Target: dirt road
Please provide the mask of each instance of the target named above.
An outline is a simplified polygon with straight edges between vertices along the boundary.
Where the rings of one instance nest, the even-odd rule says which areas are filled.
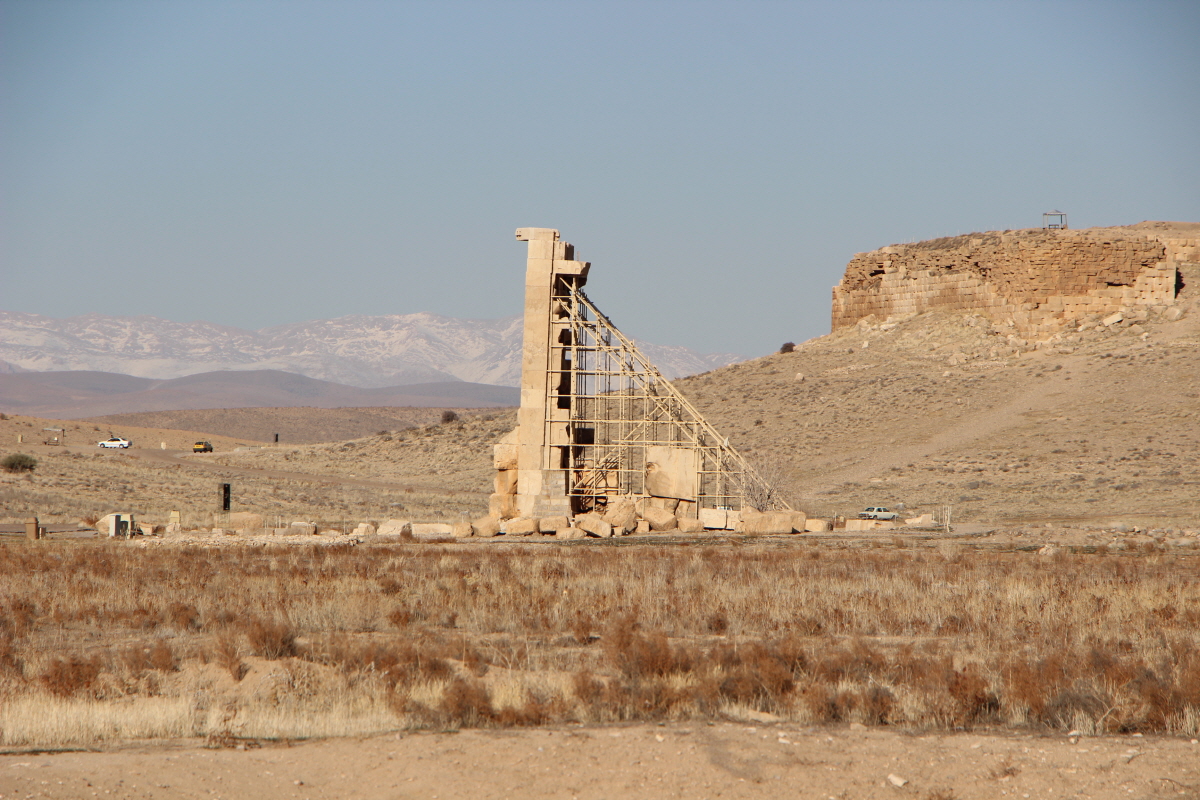
[[[623,798],[916,798],[973,800],[977,798],[1200,798],[1200,744],[1184,739],[1125,736],[1070,739],[1064,736],[904,733],[884,729],[808,728],[725,723],[411,734],[234,749],[207,749],[194,742],[129,747],[103,752],[9,754],[0,756],[0,796],[6,798],[252,798],[256,800],[414,798],[576,798],[592,800]]]

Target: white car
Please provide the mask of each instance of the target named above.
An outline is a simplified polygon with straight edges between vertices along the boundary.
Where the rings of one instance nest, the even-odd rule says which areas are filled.
[[[126,449],[131,446],[131,441],[123,438],[114,436],[106,440],[99,442],[98,446],[102,448],[115,448]]]
[[[896,520],[900,517],[898,513],[890,511],[885,507],[869,507],[858,514],[859,519],[888,520]]]

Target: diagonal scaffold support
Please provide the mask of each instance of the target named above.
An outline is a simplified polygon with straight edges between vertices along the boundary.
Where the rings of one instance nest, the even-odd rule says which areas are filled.
[[[559,240],[557,230],[520,228],[517,237],[531,244],[527,273],[521,397],[518,428],[496,447],[497,484],[493,512],[500,517],[568,515],[602,509],[615,498],[667,498],[711,509],[785,510],[791,508],[755,470],[582,291],[591,264],[575,261],[572,246]]]

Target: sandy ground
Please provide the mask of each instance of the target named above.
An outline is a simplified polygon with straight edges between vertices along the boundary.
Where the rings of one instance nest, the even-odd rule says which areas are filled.
[[[192,741],[156,746],[130,746],[104,752],[0,754],[0,797],[9,798],[338,798],[797,798],[960,798],[1200,798],[1200,745],[1194,740],[1134,736],[1078,737],[1011,734],[919,734],[876,729],[813,728],[723,722],[710,724],[404,734],[235,749],[208,749]]]

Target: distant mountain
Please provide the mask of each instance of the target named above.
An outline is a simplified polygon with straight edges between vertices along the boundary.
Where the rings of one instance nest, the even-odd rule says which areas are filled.
[[[0,383],[0,411],[58,419],[75,419],[107,415],[183,409],[312,407],[321,408],[376,407],[444,407],[467,408],[512,406],[519,404],[519,391],[515,388],[453,380],[441,382],[377,388],[354,387],[273,370],[245,370],[202,373],[169,380],[158,380],[97,371],[25,372],[7,375]]]
[[[357,315],[278,326],[251,331],[204,322],[178,323],[147,316],[121,317],[90,314],[63,319],[0,310],[0,372],[89,370],[163,380],[216,371],[276,370],[354,387],[375,388],[456,380],[505,386],[519,385],[522,322],[519,316],[490,320],[459,319],[424,313],[380,316]],[[744,359],[734,354],[705,355],[685,348],[638,343],[645,353],[668,378],[700,373]]]

